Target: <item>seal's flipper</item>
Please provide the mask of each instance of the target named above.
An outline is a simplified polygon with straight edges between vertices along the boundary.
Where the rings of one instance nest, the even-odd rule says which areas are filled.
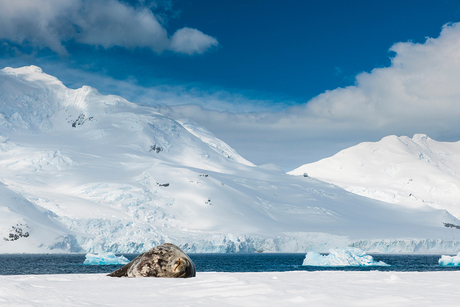
[[[137,257],[127,264],[121,268],[116,270],[113,272],[107,275],[107,276],[114,277],[128,277],[128,272],[132,265],[136,263],[141,259],[144,254],[144,253],[141,254],[137,256]]]

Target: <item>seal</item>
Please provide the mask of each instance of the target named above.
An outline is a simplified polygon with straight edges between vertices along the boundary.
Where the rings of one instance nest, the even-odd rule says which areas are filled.
[[[165,243],[155,247],[141,254],[123,267],[107,275],[113,277],[154,277],[177,278],[181,278],[196,277],[196,270],[193,261],[178,247],[170,243]]]

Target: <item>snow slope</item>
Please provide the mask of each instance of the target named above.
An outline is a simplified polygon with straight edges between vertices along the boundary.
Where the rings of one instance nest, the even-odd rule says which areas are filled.
[[[412,139],[405,136],[389,136],[376,143],[362,143],[350,148],[343,150],[332,157],[313,163],[304,165],[288,173],[294,175],[302,175],[306,173],[310,176],[332,183],[356,194],[409,207],[416,207],[426,205],[441,209],[445,209],[455,216],[460,217],[460,204],[458,200],[460,196],[460,142],[438,142],[422,134],[416,134]]]
[[[226,144],[201,127],[186,120],[176,121],[154,112],[150,108],[131,103],[118,96],[102,95],[92,88],[68,89],[59,80],[42,72],[40,68],[32,66],[15,69],[7,68],[0,71],[0,187],[8,197],[2,205],[0,236],[0,253],[23,252],[99,252],[136,253],[165,242],[176,243],[187,252],[326,251],[332,248],[350,246],[373,252],[457,252],[460,248],[460,230],[444,227],[443,223],[460,225],[460,221],[445,211],[423,205],[407,208],[354,195],[336,186],[310,178],[289,176],[273,165],[255,166],[240,156]],[[19,223],[28,236],[9,237]]]
[[[192,121],[187,119],[182,119],[177,121],[192,134],[199,138],[211,148],[230,159],[249,166],[254,166],[254,164],[248,161],[239,155],[238,155],[236,151],[227,144],[219,139],[216,138],[213,134],[203,127]]]

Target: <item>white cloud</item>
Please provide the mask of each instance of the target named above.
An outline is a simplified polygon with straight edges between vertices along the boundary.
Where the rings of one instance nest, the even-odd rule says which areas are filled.
[[[82,14],[75,19],[75,23],[80,29],[80,33],[76,34],[75,38],[77,42],[93,45],[98,45],[107,48],[115,46],[120,46],[128,48],[147,47],[159,53],[168,48],[169,41],[166,29],[161,25],[159,21],[149,9],[145,8],[136,9],[114,0],[99,0],[85,6]]]
[[[303,110],[305,115],[313,117],[321,117],[332,122],[339,121],[353,122],[355,126],[359,125],[374,129],[381,129],[393,127],[405,128],[414,127],[433,130],[445,126],[446,121],[453,124],[452,129],[460,127],[457,119],[460,113],[460,23],[444,26],[438,38],[428,38],[422,45],[409,42],[395,44],[390,50],[396,53],[392,60],[391,66],[386,68],[378,68],[369,73],[361,73],[356,78],[356,85],[323,93],[310,101]]]
[[[141,1],[136,7],[132,7],[123,2],[115,0],[100,0],[96,1],[80,0],[0,0],[0,38],[18,44],[28,43],[39,48],[47,47],[60,54],[68,53],[62,43],[72,40],[80,43],[108,48],[116,46],[128,48],[149,48],[158,53],[169,50],[179,53],[192,54],[201,53],[218,44],[216,39],[205,34],[198,30],[187,28],[180,29],[170,38],[160,18],[152,13],[151,9],[152,5]]]
[[[28,42],[39,47],[47,47],[61,54],[66,53],[65,49],[62,45],[62,37],[70,30],[62,21],[66,16],[62,13],[72,11],[78,8],[77,1],[69,0],[20,0],[14,1],[4,0],[0,0],[0,39],[6,39],[15,43],[20,44]]]
[[[210,36],[204,34],[197,29],[185,28],[177,30],[171,38],[171,43],[169,49],[179,53],[189,54],[190,55],[195,53],[200,54],[204,52],[208,49],[219,44],[216,39]]]

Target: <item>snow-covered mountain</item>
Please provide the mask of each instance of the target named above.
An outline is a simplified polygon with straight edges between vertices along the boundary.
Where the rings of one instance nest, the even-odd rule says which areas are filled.
[[[353,246],[375,252],[456,252],[460,247],[460,230],[445,227],[444,223],[460,226],[460,221],[447,212],[423,204],[410,208],[354,195],[336,186],[308,177],[287,175],[274,165],[255,166],[240,156],[229,146],[195,123],[185,120],[176,121],[119,97],[102,95],[92,88],[68,89],[59,80],[42,72],[40,68],[32,66],[15,69],[7,68],[0,71],[0,236],[0,252],[140,252],[164,242],[176,243],[189,252],[288,251],[325,251],[333,247]]]
[[[294,175],[301,175],[305,173],[321,180],[332,183],[356,194],[400,205],[406,207],[415,207],[429,205],[435,208],[445,209],[455,216],[460,218],[460,142],[438,142],[422,134],[416,134],[412,139],[405,136],[388,136],[376,143],[366,142],[344,150],[329,158],[313,163],[304,165],[288,173]]]

